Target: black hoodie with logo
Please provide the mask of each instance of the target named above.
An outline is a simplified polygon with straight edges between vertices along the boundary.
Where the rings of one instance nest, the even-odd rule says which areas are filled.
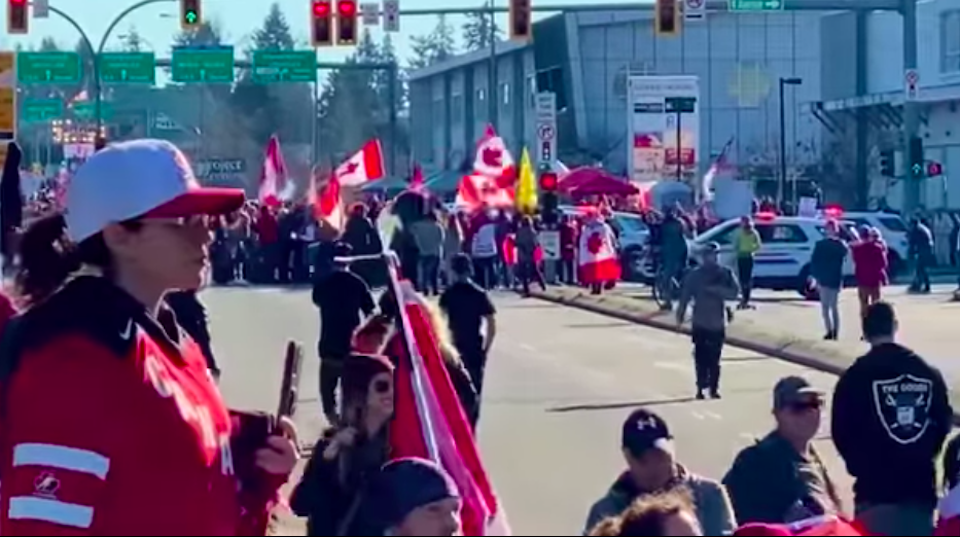
[[[941,373],[912,351],[896,343],[885,343],[874,347],[851,366],[840,378],[834,390],[831,425],[833,441],[851,476],[855,478],[854,491],[856,503],[883,504],[914,504],[936,506],[937,492],[935,461],[951,428],[953,412],[948,397],[948,390]]]

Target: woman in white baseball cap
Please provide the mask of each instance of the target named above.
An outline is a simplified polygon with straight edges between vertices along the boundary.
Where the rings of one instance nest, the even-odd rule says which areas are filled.
[[[114,144],[93,155],[76,173],[67,187],[65,212],[36,222],[23,236],[18,284],[27,305],[23,313],[11,321],[0,343],[0,462],[4,486],[0,490],[0,523],[5,535],[87,534],[263,535],[279,490],[297,461],[295,432],[289,421],[251,431],[246,425],[259,422],[228,413],[197,345],[185,335],[161,300],[167,291],[200,287],[210,239],[205,217],[234,211],[244,203],[242,190],[200,188],[184,155],[168,141],[139,140]]]

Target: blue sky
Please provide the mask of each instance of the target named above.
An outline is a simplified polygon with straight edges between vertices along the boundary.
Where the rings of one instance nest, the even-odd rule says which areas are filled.
[[[128,15],[113,32],[107,48],[118,44],[117,36],[126,33],[133,26],[155,50],[158,56],[167,57],[172,38],[179,30],[178,13],[180,4],[172,1],[145,6]],[[273,0],[203,0],[203,12],[205,19],[218,21],[224,31],[227,42],[241,48],[254,30],[260,26]],[[66,12],[76,19],[96,46],[112,19],[128,6],[133,4],[135,0],[49,0],[52,5]],[[32,19],[30,33],[27,37],[0,35],[0,49],[10,49],[17,43],[39,43],[44,36],[52,36],[62,44],[75,44],[79,38],[75,29],[52,13],[49,19]],[[278,0],[291,27],[294,38],[307,43],[310,0]],[[394,40],[402,59],[410,53],[409,36],[429,32],[436,22],[436,17],[420,16],[401,18],[401,33]],[[468,7],[480,5],[483,0],[400,0],[401,8],[424,8],[433,6]],[[351,51],[347,48],[323,49],[321,57],[324,61],[340,61]],[[459,29],[463,17],[450,17],[450,21]],[[575,0],[550,0],[551,4],[574,3]],[[497,23],[505,27],[506,15],[501,14]],[[380,36],[380,30],[374,29],[375,38]]]

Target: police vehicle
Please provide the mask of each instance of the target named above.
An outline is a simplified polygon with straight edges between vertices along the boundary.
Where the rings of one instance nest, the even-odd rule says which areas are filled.
[[[780,290],[795,290],[803,296],[812,299],[816,297],[816,290],[810,286],[810,262],[816,242],[825,237],[826,218],[780,216],[773,214],[760,213],[754,216],[755,226],[761,238],[762,246],[756,254],[753,276],[753,288]],[[697,236],[691,243],[691,255],[693,264],[697,264],[704,245],[713,242],[720,244],[720,262],[736,271],[736,258],[733,241],[740,224],[740,219],[730,219]],[[850,243],[855,239],[854,224],[843,219],[840,223],[841,238]],[[847,256],[843,269],[846,285],[852,284],[854,271],[852,256]]]

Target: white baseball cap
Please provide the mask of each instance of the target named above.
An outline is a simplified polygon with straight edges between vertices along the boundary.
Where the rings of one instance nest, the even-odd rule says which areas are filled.
[[[169,141],[154,139],[141,139],[113,144],[91,156],[76,172],[68,183],[65,194],[65,215],[68,237],[75,242],[79,242],[100,232],[109,225],[140,217],[171,218],[199,215],[212,215],[229,213],[240,208],[244,202],[244,192],[240,189],[200,187],[185,155]]]

